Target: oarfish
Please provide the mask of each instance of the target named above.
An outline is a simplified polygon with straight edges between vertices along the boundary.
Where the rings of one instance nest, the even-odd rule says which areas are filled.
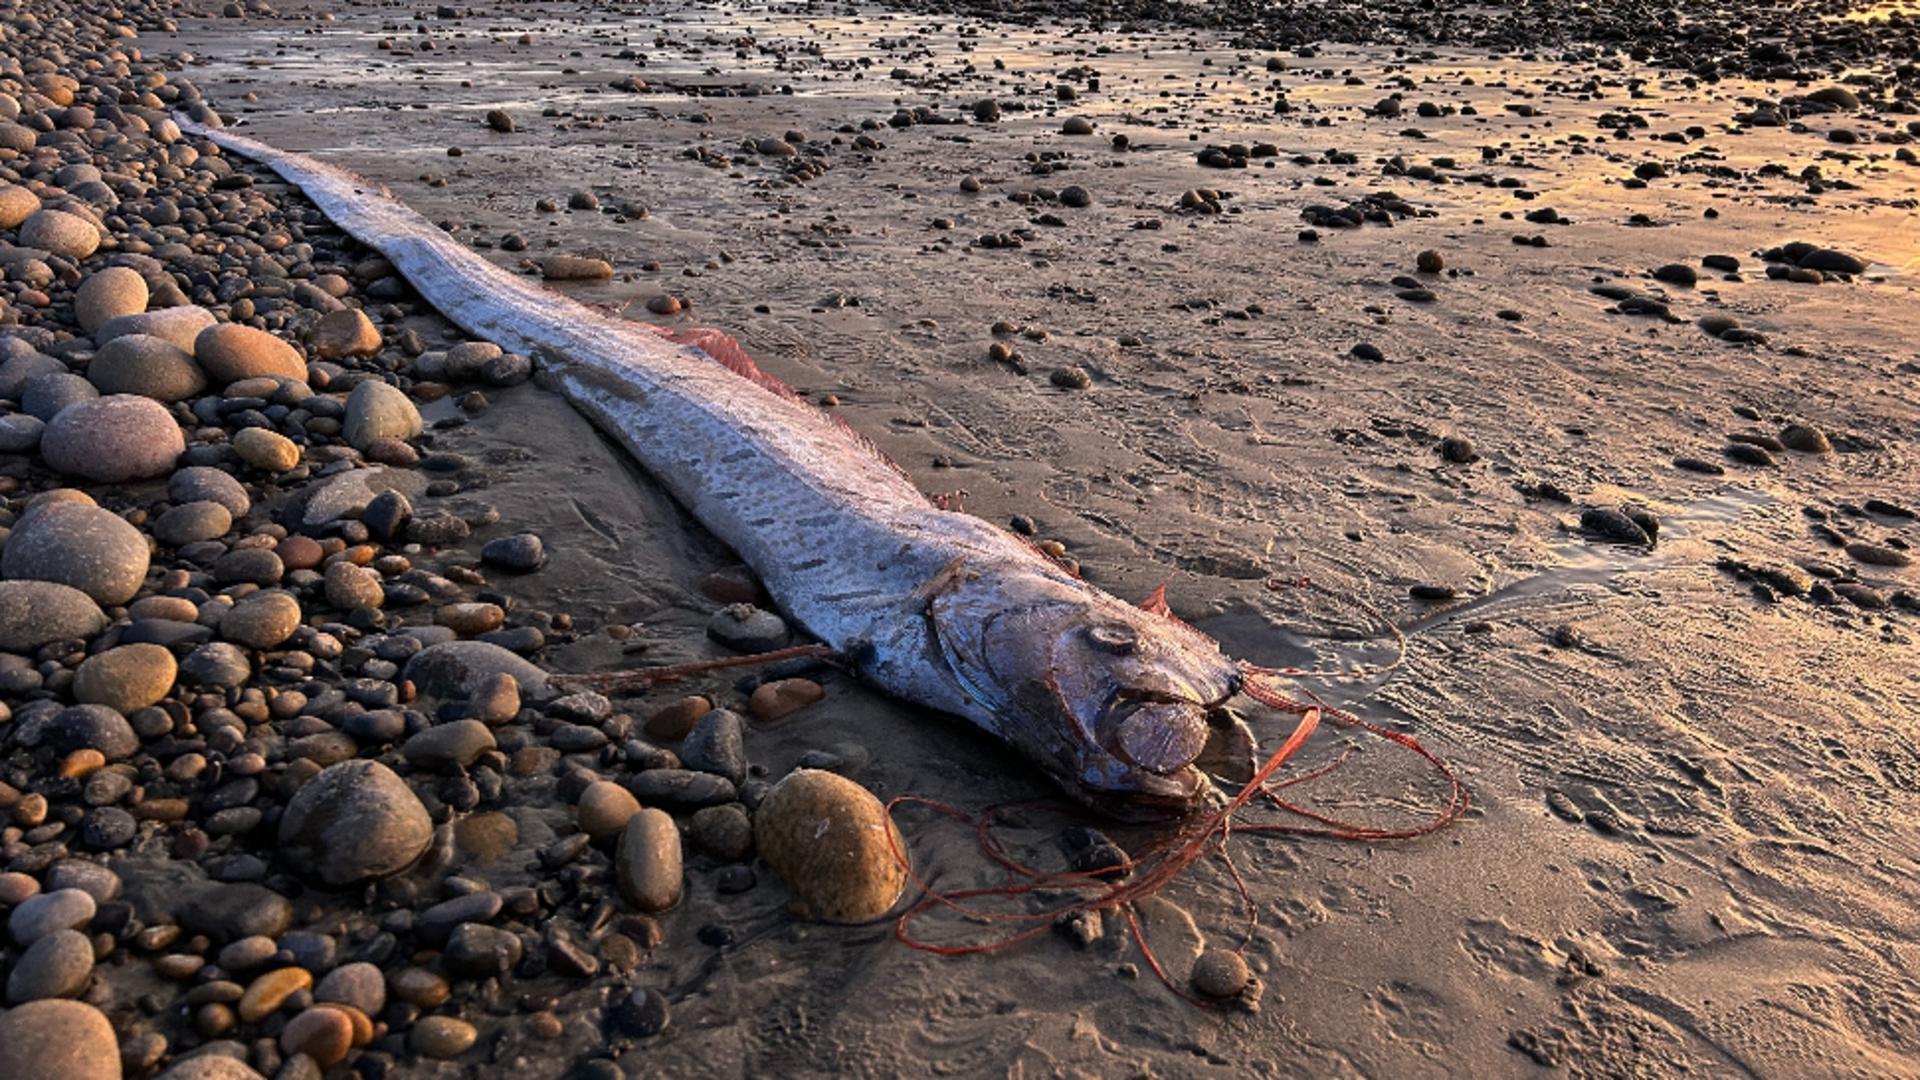
[[[1212,785],[1195,763],[1211,739],[1245,734],[1223,705],[1242,688],[1243,672],[1213,641],[1155,605],[1132,605],[1081,580],[1021,538],[974,516],[936,506],[865,438],[758,371],[731,340],[718,333],[696,334],[697,345],[677,342],[643,324],[613,318],[532,283],[474,253],[375,183],[325,163],[179,117],[182,129],[267,166],[302,191],[338,227],[383,255],[425,300],[467,333],[536,358],[549,381],[758,574],[768,594],[788,618],[839,652],[856,676],[897,698],[966,718],[1021,752],[1081,800],[1112,814],[1134,817],[1184,813],[1204,801]]]

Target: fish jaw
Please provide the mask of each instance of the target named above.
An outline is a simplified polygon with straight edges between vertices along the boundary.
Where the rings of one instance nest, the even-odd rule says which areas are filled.
[[[1047,772],[1069,794],[1103,815],[1134,821],[1184,816],[1205,803],[1213,786],[1194,763],[1209,742],[1209,714],[1239,690],[1241,673],[1210,639],[1175,620],[1127,604],[1076,579],[1018,564],[954,575],[930,599],[926,615],[932,649],[965,700],[960,710]]]

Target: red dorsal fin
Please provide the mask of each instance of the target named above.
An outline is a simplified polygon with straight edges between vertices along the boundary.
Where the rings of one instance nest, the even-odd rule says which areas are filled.
[[[676,329],[640,322],[639,325],[677,344],[688,346],[765,390],[788,400],[805,403],[805,399],[784,382],[760,369],[735,338],[719,330],[711,328]],[[867,437],[851,427],[842,418],[822,410],[822,414],[880,462],[905,478],[908,474]]]
[[[1172,618],[1172,613],[1166,599],[1166,593],[1167,583],[1163,581],[1151,594],[1139,602],[1138,606],[1144,611],[1165,617]]]

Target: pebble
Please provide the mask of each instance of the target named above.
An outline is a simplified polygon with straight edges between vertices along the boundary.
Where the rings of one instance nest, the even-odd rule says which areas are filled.
[[[361,309],[349,307],[329,312],[320,318],[309,333],[307,341],[310,350],[317,359],[326,360],[369,357],[379,352],[383,343],[379,330]]]
[[[70,259],[84,259],[99,249],[102,241],[101,229],[85,217],[62,210],[47,208],[32,212],[20,226],[19,237],[22,246],[36,248]]]
[[[111,319],[145,312],[151,296],[146,282],[137,271],[122,265],[102,269],[90,275],[75,292],[74,309],[76,319],[85,332],[91,335]]]
[[[712,708],[711,702],[704,696],[690,695],[658,710],[648,716],[643,725],[643,730],[650,738],[676,741],[686,737],[696,722]]]
[[[510,673],[500,672],[487,677],[469,697],[467,703],[468,717],[490,724],[500,724],[514,719],[520,711],[521,699],[517,680]]]
[[[341,435],[355,448],[364,451],[377,439],[387,438],[412,439],[421,433],[423,425],[419,411],[405,393],[385,382],[370,380],[359,383],[348,397]]]
[[[898,900],[907,876],[891,852],[895,846],[904,854],[907,845],[879,800],[859,784],[833,773],[800,768],[782,779],[767,794],[755,812],[755,843],[760,854],[786,884],[802,915],[833,922],[864,922],[885,914]]]
[[[428,1016],[416,1021],[408,1037],[408,1045],[414,1052],[426,1057],[441,1059],[451,1059],[465,1052],[475,1044],[479,1035],[473,1025],[457,1018],[442,1016]]]
[[[1243,956],[1235,951],[1215,948],[1207,950],[1195,962],[1191,978],[1194,988],[1202,994],[1214,998],[1228,998],[1240,994],[1251,981],[1251,974]]]
[[[249,326],[229,323],[210,326],[199,332],[195,339],[192,353],[213,384],[222,387],[240,380],[266,376],[277,376],[305,383],[308,376],[306,364],[293,346],[266,332]]]
[[[583,790],[576,805],[576,819],[582,832],[596,840],[617,834],[624,830],[632,817],[640,811],[640,804],[627,789],[616,783],[597,779]]]
[[[1643,527],[1625,512],[1612,508],[1592,507],[1583,511],[1580,520],[1581,528],[1591,535],[1603,540],[1617,543],[1650,545],[1652,540]]]
[[[203,393],[207,385],[205,374],[189,354],[163,339],[144,334],[131,334],[112,339],[97,352],[86,370],[87,379],[103,394],[126,394],[149,398],[164,403],[187,399]]]
[[[118,483],[155,477],[168,473],[185,449],[184,434],[166,407],[146,397],[127,394],[111,394],[70,405],[45,426],[39,449],[48,466],[59,472],[102,483]]]
[[[744,742],[745,722],[739,714],[726,709],[714,709],[701,716],[686,736],[678,753],[685,768],[724,777],[736,785],[744,781],[748,765]]]
[[[312,988],[313,975],[301,967],[284,967],[259,976],[248,985],[237,1005],[237,1012],[241,1020],[248,1023],[255,1023],[280,1010],[295,993]]]
[[[614,268],[610,263],[602,259],[586,257],[560,255],[546,257],[538,263],[545,280],[556,281],[604,280],[614,277]]]
[[[524,695],[545,696],[548,683],[544,670],[503,648],[481,641],[447,641],[427,646],[407,661],[401,677],[414,683],[420,693],[431,698],[464,699],[479,689],[487,679],[499,674],[511,675]]]
[[[199,335],[205,330],[215,325],[216,320],[210,311],[197,305],[179,305],[111,319],[100,326],[93,335],[96,345],[102,346],[122,336],[135,335],[152,336],[172,345],[191,356],[194,352]]]
[[[224,505],[207,499],[185,503],[168,509],[153,523],[152,530],[155,539],[166,545],[177,548],[192,544],[215,540],[225,535],[233,527],[233,515]]]
[[[58,582],[78,589],[106,607],[131,601],[145,580],[149,565],[149,543],[139,530],[119,516],[95,506],[74,502],[53,502],[31,509],[16,525],[0,553],[0,572],[8,579]]]
[[[763,722],[778,720],[806,706],[824,699],[825,691],[818,683],[802,678],[791,678],[760,684],[750,696],[749,708],[756,719]]]
[[[219,632],[226,640],[257,649],[270,649],[287,640],[301,624],[303,615],[297,600],[287,593],[278,591],[262,591],[247,595],[220,618]]]
[[[1783,429],[1779,437],[1781,443],[1789,449],[1805,454],[1824,454],[1831,453],[1833,448],[1829,439],[1820,429],[1806,424],[1792,424]]]
[[[285,436],[263,428],[246,428],[236,433],[231,440],[234,451],[247,464],[270,473],[284,473],[298,465],[301,458],[300,447]]]
[[[42,206],[40,198],[31,191],[16,184],[0,184],[0,229],[15,229]]]
[[[363,961],[357,961],[344,964],[326,973],[315,987],[313,996],[317,1002],[331,1002],[345,1004],[368,1016],[378,1015],[385,1007],[387,996],[386,977],[377,965]]]
[[[73,683],[73,694],[77,702],[103,705],[123,713],[129,713],[162,700],[172,690],[179,669],[173,653],[156,644],[128,644],[106,650],[85,660],[76,671]]]
[[[22,392],[21,406],[24,411],[44,422],[49,421],[68,406],[99,397],[99,391],[83,377],[69,372],[62,372],[35,377],[28,381]]]
[[[689,836],[700,849],[717,858],[728,861],[744,860],[752,854],[754,843],[754,830],[752,821],[743,807],[730,803],[700,809],[693,814],[689,822]]]
[[[0,1076],[42,1080],[120,1080],[123,1072],[119,1041],[108,1018],[93,1006],[78,1002],[52,999],[22,1004],[0,1013]]]
[[[83,750],[98,751],[107,761],[118,761],[132,756],[139,748],[139,737],[126,719],[119,712],[100,704],[79,704],[61,710],[47,723],[43,735],[44,741],[63,754]]]
[[[673,908],[680,901],[683,884],[682,854],[680,835],[672,818],[659,809],[645,808],[630,817],[619,839],[615,860],[617,883],[623,897],[641,912],[656,913]]]
[[[251,502],[244,485],[228,473],[208,466],[191,466],[177,471],[169,479],[167,487],[168,498],[177,504],[198,501],[212,501],[224,506],[235,519],[245,517],[251,509]]]
[[[1887,546],[1865,542],[1852,542],[1844,546],[1847,554],[1859,562],[1871,565],[1898,568],[1910,565],[1912,558],[1903,552]]]
[[[453,630],[464,637],[476,636],[498,629],[504,624],[505,612],[500,606],[488,603],[462,602],[442,606],[435,612],[435,623]]]
[[[790,632],[786,623],[778,614],[740,602],[723,608],[711,617],[706,628],[707,637],[722,645],[741,653],[752,654],[773,651],[784,647],[790,642]]]
[[[327,566],[323,579],[323,592],[326,602],[333,607],[349,611],[365,608],[380,608],[384,601],[384,589],[381,577],[376,571],[345,561],[336,561]]]
[[[614,1019],[623,1033],[636,1038],[650,1038],[658,1035],[668,1027],[670,1016],[669,1002],[659,989],[636,987],[616,1004],[612,1011]]]
[[[83,640],[91,637],[107,626],[108,619],[94,600],[85,593],[70,586],[44,581],[0,581],[0,650],[29,653],[50,642],[62,640]]]
[[[403,779],[378,762],[359,758],[328,766],[296,792],[279,821],[277,839],[289,863],[328,887],[338,888],[403,871],[426,851],[433,837],[433,824],[425,808]]]
[[[408,762],[422,769],[441,770],[470,766],[483,754],[496,748],[496,742],[490,729],[478,720],[464,719],[436,725],[410,737],[401,749]]]
[[[546,554],[542,538],[534,533],[519,533],[513,535],[495,538],[484,545],[481,554],[483,562],[504,569],[517,572],[529,572],[540,568],[546,560]]]
[[[338,1064],[352,1048],[355,1042],[355,1025],[346,1010],[325,1005],[317,1005],[299,1012],[282,1030],[279,1041],[282,1051],[288,1054],[302,1053],[311,1058],[323,1070]]]
[[[85,989],[94,967],[95,955],[91,940],[84,934],[68,928],[50,933],[35,940],[18,959],[6,982],[7,1000],[14,1004],[43,999],[77,997]]]
[[[96,902],[90,894],[79,889],[67,888],[38,894],[27,899],[13,909],[8,920],[8,930],[15,944],[26,947],[45,937],[60,931],[84,929],[94,919],[97,909]]]

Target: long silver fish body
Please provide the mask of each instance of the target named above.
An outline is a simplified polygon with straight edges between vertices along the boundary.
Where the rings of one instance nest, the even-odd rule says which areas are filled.
[[[1181,813],[1200,804],[1209,786],[1193,763],[1219,722],[1218,707],[1240,689],[1241,673],[1211,640],[1161,612],[1142,610],[1071,575],[1021,539],[978,518],[934,506],[897,467],[845,425],[796,397],[641,324],[610,317],[493,264],[366,179],[316,160],[177,116],[181,129],[266,166],[297,187],[338,227],[383,255],[424,299],[467,333],[536,358],[548,382],[625,449],[713,534],[734,548],[787,616],[845,656],[859,677],[898,698],[964,717],[1019,749],[1081,800],[1124,817]]]

